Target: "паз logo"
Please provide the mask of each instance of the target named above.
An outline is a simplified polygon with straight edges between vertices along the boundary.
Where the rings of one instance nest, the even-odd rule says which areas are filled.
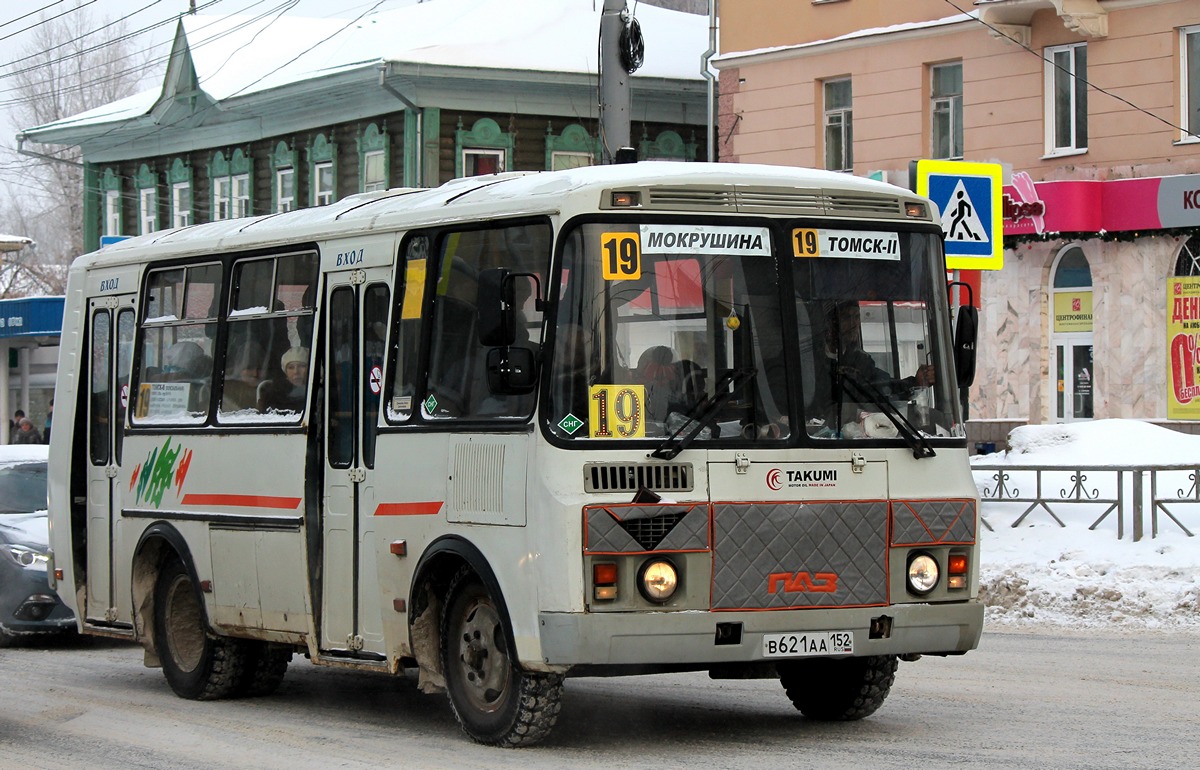
[[[769,470],[766,477],[766,483],[769,488],[774,491],[778,491],[783,487],[782,478],[782,472],[779,468],[774,468]]]
[[[782,584],[782,593],[814,592],[821,593],[834,593],[837,589],[838,574],[830,572],[811,573],[804,571],[775,573],[768,574],[768,594],[775,594],[779,592]]]

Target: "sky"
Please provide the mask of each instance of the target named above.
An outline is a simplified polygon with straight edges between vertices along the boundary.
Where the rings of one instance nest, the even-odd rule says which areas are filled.
[[[1018,529],[1010,526],[1029,504],[983,502],[980,513],[995,529],[981,528],[981,579],[987,602],[985,629],[1052,627],[1131,630],[1143,629],[1200,630],[1200,504],[1168,506],[1197,537],[1189,537],[1161,514],[1157,539],[1150,536],[1150,505],[1145,503],[1145,536],[1139,543],[1132,542],[1132,524],[1127,513],[1124,540],[1117,540],[1115,511],[1093,530],[1088,530],[1107,505],[1057,503],[1050,506],[1068,526],[1062,529],[1040,508],[1029,515]],[[1024,426],[1010,434],[1010,451],[973,457],[973,464],[1009,465],[1010,482],[1026,497],[1033,494],[1033,476],[1018,473],[1022,465],[1135,465],[1200,463],[1200,438],[1135,420],[1100,420],[1067,424]],[[1090,471],[1085,485],[1103,498],[1115,495],[1115,474]],[[1184,497],[1194,481],[1186,472],[1161,481],[1160,495]],[[974,471],[979,488],[995,486],[994,471]],[[1070,484],[1064,476],[1044,486],[1044,494],[1058,495],[1059,489]],[[1126,480],[1126,507],[1132,510],[1129,484]],[[1150,484],[1148,476],[1143,484],[1148,495]]]

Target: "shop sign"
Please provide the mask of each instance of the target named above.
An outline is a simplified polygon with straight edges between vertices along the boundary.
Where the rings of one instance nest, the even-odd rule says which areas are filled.
[[[1168,386],[1167,419],[1190,420],[1200,420],[1200,340],[1200,277],[1168,278],[1167,297],[1167,380]]]
[[[1093,324],[1092,291],[1083,291],[1059,292],[1054,294],[1054,333],[1070,333],[1093,332]]]

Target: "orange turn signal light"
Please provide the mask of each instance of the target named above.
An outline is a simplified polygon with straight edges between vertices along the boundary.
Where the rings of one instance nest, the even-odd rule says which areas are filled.
[[[963,554],[951,554],[948,559],[948,573],[951,575],[964,575],[967,571],[967,557]]]
[[[597,563],[593,565],[593,584],[599,586],[610,586],[617,584],[617,565],[614,563]]]

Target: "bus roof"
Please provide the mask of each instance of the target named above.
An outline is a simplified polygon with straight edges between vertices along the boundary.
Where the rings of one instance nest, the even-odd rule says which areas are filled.
[[[605,191],[641,191],[641,200],[635,211],[817,216],[912,220],[904,211],[904,202],[923,200],[913,192],[895,186],[843,173],[793,167],[750,164],[645,161],[637,163],[586,167],[555,172],[512,172],[454,179],[436,188],[400,188],[348,196],[332,204],[267,215],[212,222],[156,232],[123,240],[76,259],[75,268],[116,264],[197,253],[262,248],[280,244],[322,240],[362,232],[396,230],[478,219],[561,213],[568,216],[607,207]],[[928,207],[920,221],[932,221]]]

